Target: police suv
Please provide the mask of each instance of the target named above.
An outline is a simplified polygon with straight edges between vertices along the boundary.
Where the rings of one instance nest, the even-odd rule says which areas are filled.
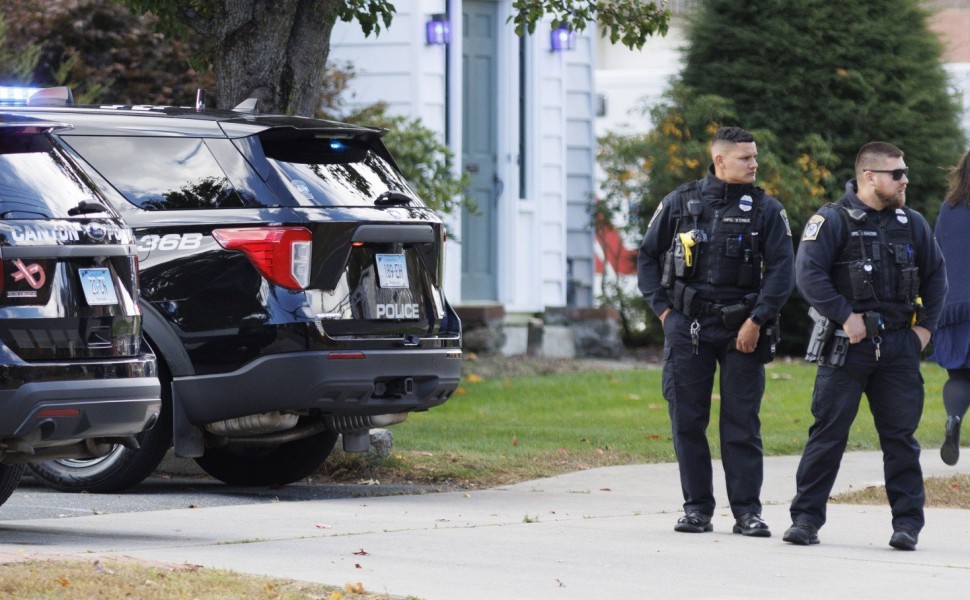
[[[160,416],[161,404],[155,357],[142,342],[135,253],[131,232],[53,136],[69,129],[64,123],[0,114],[0,504],[7,499],[18,484],[26,462],[56,459],[98,460],[116,448],[137,452],[135,435],[152,426]]]
[[[420,200],[400,172],[377,130],[322,120],[255,113],[253,101],[228,112],[195,107],[118,106],[74,106],[63,87],[37,91],[17,113],[71,122],[75,127],[55,134],[135,232],[140,267],[144,332],[159,361],[164,403],[161,422],[139,437],[140,448],[119,446],[106,458],[84,461],[53,461],[33,466],[34,474],[53,487],[69,491],[117,491],[137,484],[154,470],[173,443],[176,456],[193,457],[206,472],[224,482],[239,485],[287,484],[306,477],[322,465],[341,433],[346,451],[365,451],[369,446],[369,429],[399,423],[412,411],[423,411],[445,402],[459,385],[461,324],[442,291],[445,230],[439,218]]]

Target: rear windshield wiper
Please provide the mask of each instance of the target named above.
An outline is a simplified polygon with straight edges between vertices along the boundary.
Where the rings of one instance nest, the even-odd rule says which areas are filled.
[[[376,206],[403,205],[414,201],[414,198],[406,194],[396,191],[386,191],[377,197],[374,202]]]
[[[99,203],[82,200],[78,205],[72,208],[67,211],[68,215],[73,216],[84,214],[102,212],[109,212],[109,210],[103,205]]]

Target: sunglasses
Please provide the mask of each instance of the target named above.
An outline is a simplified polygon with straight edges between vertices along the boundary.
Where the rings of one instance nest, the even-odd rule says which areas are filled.
[[[902,177],[908,174],[908,168],[898,168],[900,169],[885,170],[867,169],[867,171],[875,173],[891,173],[893,181],[900,181]]]

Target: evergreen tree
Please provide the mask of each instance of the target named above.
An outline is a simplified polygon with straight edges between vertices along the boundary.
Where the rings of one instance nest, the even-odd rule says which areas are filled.
[[[34,44],[19,46],[9,40],[8,31],[8,21],[4,13],[0,10],[0,82],[7,85],[28,83],[30,79],[30,75],[39,60],[40,52],[40,47]]]
[[[780,153],[794,161],[807,136],[815,133],[828,143],[837,159],[829,192],[833,200],[842,194],[844,182],[853,177],[854,156],[861,145],[872,140],[889,141],[904,150],[910,171],[907,203],[933,219],[946,189],[945,170],[959,158],[965,139],[959,125],[957,101],[948,95],[947,77],[941,63],[941,44],[926,26],[927,15],[916,0],[867,0],[863,2],[835,2],[831,0],[707,0],[701,4],[690,29],[682,82],[702,94],[717,94],[732,100],[742,126],[749,129],[766,129],[775,133]]]

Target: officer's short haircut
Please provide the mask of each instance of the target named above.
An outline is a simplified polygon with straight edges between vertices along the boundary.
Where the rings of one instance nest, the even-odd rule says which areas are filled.
[[[855,171],[858,177],[864,171],[881,167],[884,160],[888,158],[901,158],[905,155],[902,150],[892,144],[886,142],[876,141],[867,143],[861,147],[857,155],[855,163]]]
[[[722,141],[734,144],[739,143],[748,143],[755,142],[754,136],[749,132],[739,127],[721,127],[716,133],[713,139],[714,144]]]

